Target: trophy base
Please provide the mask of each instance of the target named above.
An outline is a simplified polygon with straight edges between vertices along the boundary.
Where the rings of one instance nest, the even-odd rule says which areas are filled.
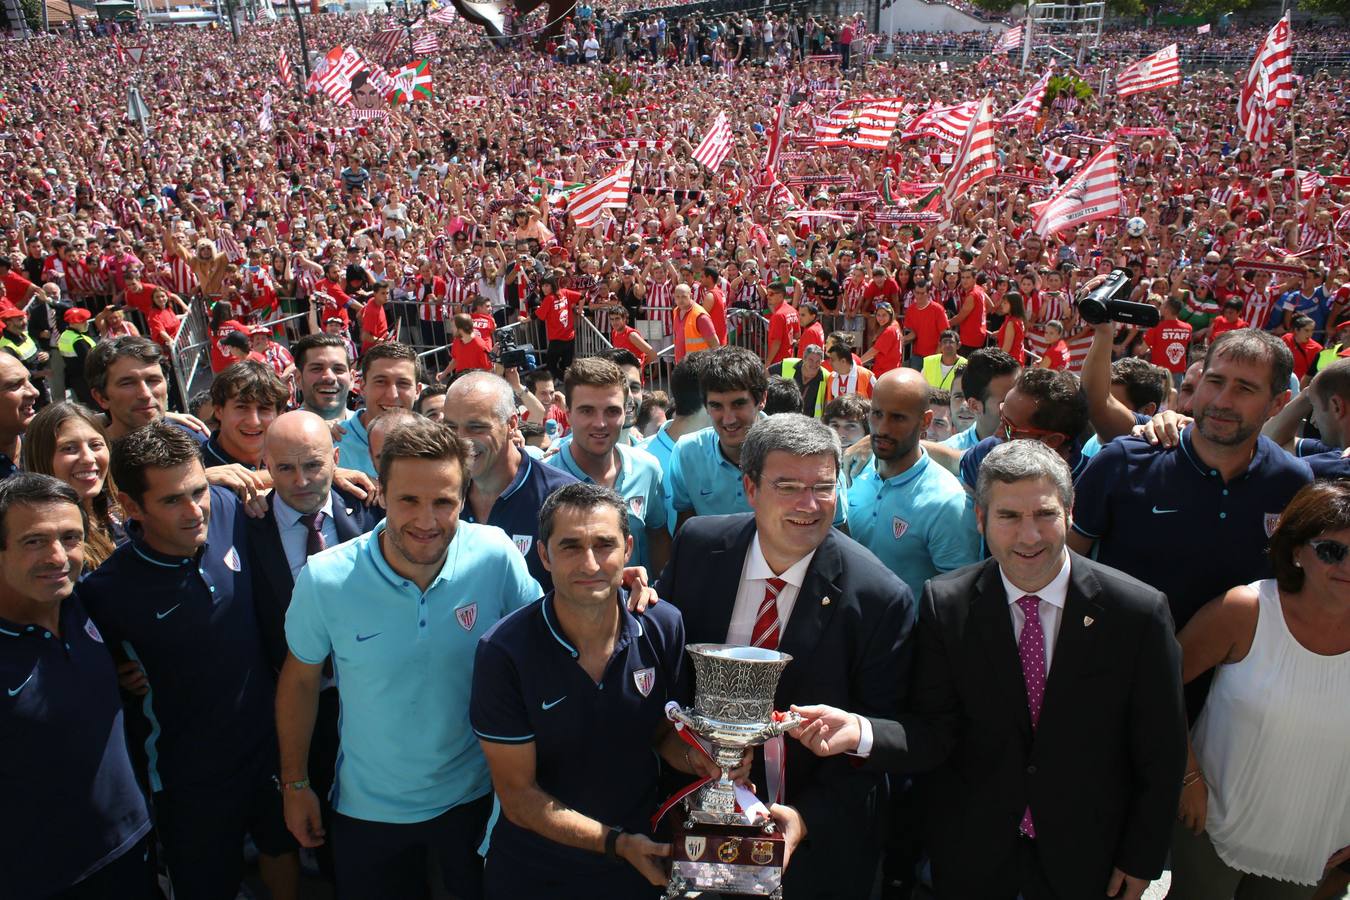
[[[672,836],[672,875],[665,897],[672,900],[693,892],[704,891],[727,895],[746,895],[781,900],[785,844],[782,835],[774,831],[767,831],[763,825],[735,824],[705,824],[686,821],[676,823]]]

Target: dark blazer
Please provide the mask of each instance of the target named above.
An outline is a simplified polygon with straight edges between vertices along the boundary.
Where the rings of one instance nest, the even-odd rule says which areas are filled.
[[[907,679],[910,657],[908,637],[915,621],[914,601],[908,587],[861,545],[832,529],[814,555],[778,648],[793,657],[780,679],[774,706],[823,703],[889,719],[898,710]],[[806,840],[793,857],[785,876],[784,895],[795,898],[838,898],[852,900],[869,895],[882,844],[887,794],[885,777],[843,757],[821,759],[808,752],[798,741],[787,739],[785,802],[799,810],[809,831]],[[691,518],[677,533],[670,562],[656,585],[660,596],[682,610],[688,642],[725,643],[745,558],[756,530],[752,514]],[[766,783],[758,753],[753,780],[763,795]]]
[[[285,616],[290,603],[294,582],[277,527],[273,505],[276,494],[272,492],[268,498],[266,514],[260,518],[247,518],[248,548],[257,615],[263,639],[264,651],[270,664],[279,672],[287,654],[287,644],[284,631]],[[373,529],[380,518],[360,501],[336,488],[332,488],[333,522],[341,542],[346,542]]]
[[[1103,896],[1113,867],[1143,879],[1161,875],[1175,819],[1187,755],[1180,652],[1165,596],[1148,585],[1073,553],[1070,581],[1037,728],[1033,734],[1020,661],[998,563],[989,559],[928,581],[921,599],[909,707],[899,721],[874,720],[873,762],[895,771],[928,772],[917,779],[935,888],[943,900],[988,897],[990,873],[1015,868],[1019,821],[1029,804],[1036,828],[1038,856],[1050,887],[1064,900]]]

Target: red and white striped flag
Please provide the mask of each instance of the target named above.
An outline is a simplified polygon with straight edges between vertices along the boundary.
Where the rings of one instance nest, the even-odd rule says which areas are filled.
[[[719,112],[710,130],[693,152],[692,158],[714,173],[732,150],[733,135],[725,113]]]
[[[1258,48],[1240,92],[1237,113],[1246,139],[1263,147],[1268,146],[1273,138],[1275,109],[1293,104],[1294,76],[1292,64],[1292,37],[1288,15],[1276,23]]]
[[[899,121],[903,106],[902,98],[888,98],[838,104],[834,107],[826,118],[817,120],[815,128],[816,143],[825,147],[847,146],[865,149],[885,149]]]
[[[414,55],[430,55],[440,51],[440,42],[438,34],[432,29],[422,29],[415,34],[413,45]]]
[[[1205,23],[1205,24],[1198,26],[1196,30],[1197,34],[1206,34],[1210,33],[1211,29],[1210,23]]]
[[[1116,76],[1116,91],[1118,96],[1125,97],[1140,93],[1164,88],[1180,84],[1181,79],[1177,44],[1173,44],[1130,64]]]
[[[1024,96],[1012,107],[1000,117],[999,121],[1006,123],[1024,120],[1035,120],[1040,114],[1053,69],[1050,68],[1035,82]]]
[[[314,73],[311,78],[315,89],[324,93],[336,104],[340,106],[348,104],[351,96],[350,84],[353,77],[359,72],[366,68],[366,64],[358,52],[353,48],[343,48],[339,46],[332,49],[326,56],[322,68]]]
[[[370,45],[376,59],[386,61],[393,55],[404,34],[404,29],[400,27],[392,27],[381,30],[372,40]]]
[[[428,21],[435,22],[439,24],[453,24],[457,18],[456,9],[451,5],[446,5],[428,15]]]
[[[902,139],[909,140],[924,137],[932,137],[951,143],[960,143],[972,119],[974,118],[979,101],[972,100],[961,104],[933,109],[918,116],[909,122],[902,134]]]
[[[995,145],[995,131],[992,98],[987,96],[978,102],[976,112],[964,135],[953,166],[947,173],[943,183],[943,202],[950,208],[956,199],[977,183],[996,174],[998,167],[998,158]]]
[[[1327,183],[1326,179],[1319,173],[1315,171],[1297,170],[1290,168],[1277,168],[1270,173],[1270,177],[1283,180],[1297,177],[1299,195],[1305,198]]]
[[[608,208],[623,208],[627,206],[634,162],[630,160],[622,163],[598,181],[578,190],[569,197],[568,213],[579,228],[590,228],[600,220],[602,210]]]
[[[800,203],[785,184],[781,181],[775,175],[770,186],[766,203],[770,209],[784,204],[789,212],[800,207]]]
[[[765,158],[762,164],[759,181],[761,186],[768,186],[772,182],[782,147],[787,138],[786,125],[789,91],[785,86],[774,126],[769,132]]]
[[[1035,232],[1043,238],[1067,228],[1111,216],[1122,215],[1123,201],[1117,170],[1117,147],[1108,144],[1048,200],[1031,205],[1030,209],[1035,217],[1033,227]]]
[[[1045,168],[1054,175],[1081,167],[1085,161],[1081,158],[1064,155],[1047,147],[1042,149],[1042,157]]]
[[[996,53],[1009,51],[1020,48],[1023,42],[1024,34],[1024,25],[1019,25],[1008,29],[1001,34],[995,44],[992,52]]]
[[[278,62],[278,75],[279,83],[284,87],[288,88],[292,86],[293,82],[293,77],[291,64],[288,57],[287,51],[283,48],[280,52]]]
[[[226,255],[230,262],[239,262],[245,258],[243,251],[231,232],[227,230],[220,232],[216,242],[216,249]]]

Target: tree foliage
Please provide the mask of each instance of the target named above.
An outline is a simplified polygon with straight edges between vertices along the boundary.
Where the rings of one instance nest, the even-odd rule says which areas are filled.
[[[1049,80],[1044,102],[1047,106],[1060,96],[1074,96],[1083,101],[1089,101],[1094,95],[1094,90],[1087,82],[1070,75],[1054,75]]]

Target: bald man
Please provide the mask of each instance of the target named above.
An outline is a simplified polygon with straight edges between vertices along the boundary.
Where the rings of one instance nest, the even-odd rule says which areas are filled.
[[[352,539],[373,529],[383,514],[379,507],[369,507],[332,485],[339,456],[326,420],[311,412],[298,409],[275,418],[264,437],[263,458],[274,485],[263,516],[246,520],[255,605],[268,661],[279,672],[288,651],[283,626],[296,577],[311,555]],[[327,800],[334,776],[338,747],[338,700],[336,688],[331,684],[321,691],[309,757],[309,778],[321,801],[321,813],[328,822],[333,814]],[[321,871],[331,880],[333,874],[331,851],[323,846],[316,852]]]
[[[980,543],[972,508],[958,479],[931,459],[921,443],[934,415],[928,407],[929,385],[921,373],[903,367],[886,372],[875,382],[870,413],[873,459],[848,488],[849,535],[869,549],[907,584],[918,598],[927,579],[975,562],[980,558]]]
[[[287,652],[283,625],[295,579],[310,555],[371,531],[379,520],[378,508],[367,509],[360,501],[332,486],[339,456],[326,421],[314,413],[298,409],[277,417],[266,432],[262,453],[274,486],[263,517],[248,520],[250,554],[254,561],[255,596],[269,662],[279,671]]]

